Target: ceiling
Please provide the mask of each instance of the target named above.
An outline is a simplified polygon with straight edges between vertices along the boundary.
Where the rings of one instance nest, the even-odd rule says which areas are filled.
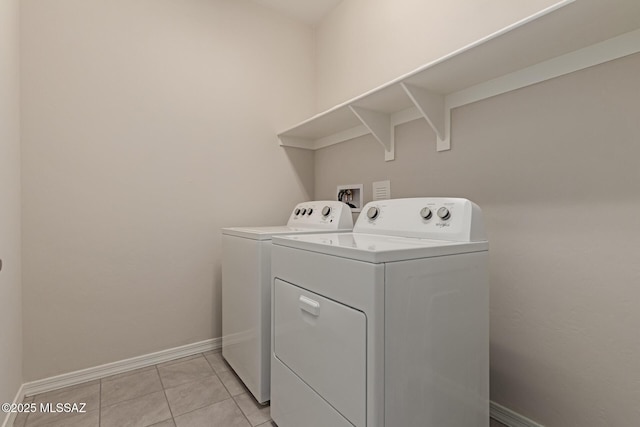
[[[255,2],[271,8],[309,24],[316,24],[331,10],[343,0],[254,0]]]

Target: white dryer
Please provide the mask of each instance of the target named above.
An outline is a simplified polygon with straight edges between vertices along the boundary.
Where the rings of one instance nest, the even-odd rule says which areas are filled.
[[[258,401],[264,403],[270,400],[270,324],[271,294],[270,277],[272,236],[284,234],[295,235],[306,233],[348,232],[352,230],[353,223],[351,211],[348,205],[335,201],[312,201],[298,204],[293,210],[286,226],[222,228],[222,355]]]
[[[488,243],[485,236],[480,208],[468,200],[453,198],[417,198],[380,201],[367,204],[357,221],[352,233],[274,237],[272,253],[272,305],[271,416],[279,427],[487,427],[489,423],[489,322]]]

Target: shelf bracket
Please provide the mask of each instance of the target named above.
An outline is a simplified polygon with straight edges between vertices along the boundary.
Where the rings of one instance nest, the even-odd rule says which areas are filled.
[[[356,106],[350,105],[349,108],[370,132],[374,137],[385,149],[385,161],[394,160],[395,154],[394,150],[395,146],[394,139],[394,132],[391,123],[390,115]]]
[[[437,137],[437,151],[444,151],[450,149],[450,109],[446,107],[444,96],[413,85],[402,82],[400,84],[417,109],[435,132]]]

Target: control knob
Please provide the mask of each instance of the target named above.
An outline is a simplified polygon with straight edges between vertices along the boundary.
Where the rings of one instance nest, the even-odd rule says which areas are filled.
[[[311,209],[310,207],[307,211],[307,215],[311,215],[313,211],[312,207]]]
[[[296,208],[294,212],[294,213],[296,216],[300,213],[300,209],[298,208]]]
[[[368,209],[367,213],[367,217],[371,220],[373,220],[377,218],[379,214],[379,209],[376,207],[372,207]]]
[[[426,220],[430,219],[432,216],[432,212],[430,208],[426,207],[424,207],[420,212],[421,217]]]
[[[305,215],[306,211],[306,208],[302,208],[301,213],[301,215]]]
[[[326,206],[322,209],[322,214],[325,218],[326,217],[331,213],[331,207],[327,206]]]
[[[438,209],[437,214],[442,220],[448,220],[451,216],[450,212],[447,207],[442,207]]]

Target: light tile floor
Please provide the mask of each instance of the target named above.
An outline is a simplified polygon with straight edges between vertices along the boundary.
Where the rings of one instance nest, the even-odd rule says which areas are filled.
[[[19,414],[14,422],[13,427],[176,427],[277,427],[270,419],[269,406],[259,405],[224,360],[218,350],[176,360],[25,398],[24,403],[36,403],[39,409],[41,403],[71,403],[86,403],[86,413],[58,413],[36,412],[29,414]],[[504,425],[492,419],[490,427],[504,427]]]
[[[258,404],[223,359],[219,351],[213,351],[168,362],[25,398],[24,403],[36,403],[39,410],[41,403],[52,403],[54,407],[58,403],[86,403],[86,413],[66,413],[36,412],[29,414],[19,414],[14,421],[13,427],[209,427],[271,427],[276,426],[270,420],[269,407]]]

